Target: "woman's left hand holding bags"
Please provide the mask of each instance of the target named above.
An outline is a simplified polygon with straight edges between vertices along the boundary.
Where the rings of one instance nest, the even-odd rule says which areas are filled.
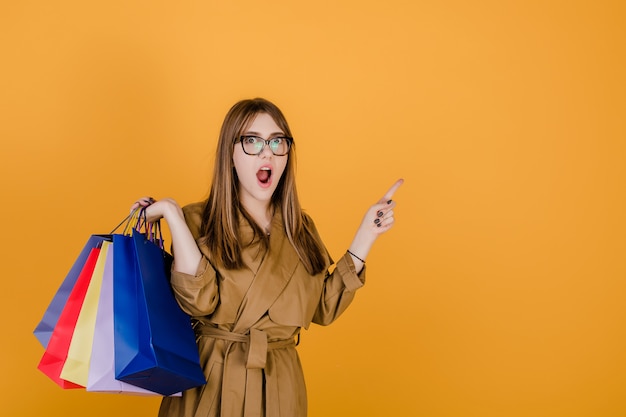
[[[175,256],[174,270],[183,273],[195,276],[202,257],[200,250],[185,221],[184,215],[182,210],[176,201],[170,198],[166,198],[157,201],[151,197],[142,197],[135,202],[131,207],[131,212],[139,208],[145,209],[145,217],[148,222],[154,222],[162,218],[166,221],[171,234],[172,244],[172,251]]]

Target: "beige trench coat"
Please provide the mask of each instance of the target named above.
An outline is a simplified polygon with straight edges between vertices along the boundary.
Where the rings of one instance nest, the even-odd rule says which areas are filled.
[[[214,267],[208,262],[207,246],[199,245],[203,257],[196,276],[173,272],[171,282],[179,304],[194,320],[201,362],[207,381],[206,385],[184,392],[182,397],[164,397],[158,417],[250,417],[255,416],[278,417],[304,417],[308,413],[304,378],[294,339],[302,328],[308,328],[311,322],[323,325],[330,324],[346,309],[353,299],[356,290],[365,284],[365,269],[357,276],[351,257],[346,254],[336,263],[335,268],[314,276],[308,274],[286,236],[281,215],[275,215],[272,223],[269,250],[264,254],[257,243],[253,243],[244,250],[243,257],[246,267],[239,270],[226,270]],[[194,237],[198,239],[203,203],[196,203],[183,208],[187,223]],[[250,225],[241,223],[243,236],[251,241],[252,231]],[[327,268],[331,268],[332,262],[327,254]]]

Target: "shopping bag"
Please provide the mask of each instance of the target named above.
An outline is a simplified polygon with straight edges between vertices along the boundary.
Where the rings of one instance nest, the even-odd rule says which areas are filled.
[[[89,370],[86,390],[96,392],[120,393],[146,396],[159,394],[115,379],[115,363],[114,354],[115,344],[114,340],[113,295],[113,283],[114,245],[110,244],[104,269],[93,338]]]
[[[63,366],[60,376],[64,380],[72,382],[85,387],[87,383],[96,317],[104,270],[106,261],[110,247],[110,242],[104,241],[101,246],[98,258],[76,323],[68,351],[67,358]]]
[[[60,375],[67,356],[73,333],[100,251],[100,248],[92,248],[60,314],[44,353],[38,365],[39,369],[61,387],[66,389],[71,388],[82,388],[82,386],[62,379]]]
[[[190,317],[181,310],[174,297],[169,281],[169,274],[172,258],[160,246],[140,232],[133,230],[131,236],[113,234],[114,286],[114,320],[115,364],[116,378],[120,380],[164,395],[168,395],[206,383],[199,361],[199,356],[194,333],[190,323]]]
[[[111,239],[109,235],[92,235],[85,245],[47,308],[41,320],[34,330],[34,334],[45,349],[49,342],[50,338],[59,318],[69,296],[75,284],[92,249],[100,246],[101,242],[107,239]]]

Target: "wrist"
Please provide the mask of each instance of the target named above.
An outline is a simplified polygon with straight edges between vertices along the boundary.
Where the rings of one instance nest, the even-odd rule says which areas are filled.
[[[354,258],[356,258],[356,259],[364,264],[366,263],[365,259],[363,257],[359,256],[352,251],[353,250],[348,249],[347,252],[349,254]]]
[[[347,252],[353,256],[353,257],[362,262],[365,263],[371,248],[371,242],[362,241],[362,240],[355,239],[352,243],[348,248]]]

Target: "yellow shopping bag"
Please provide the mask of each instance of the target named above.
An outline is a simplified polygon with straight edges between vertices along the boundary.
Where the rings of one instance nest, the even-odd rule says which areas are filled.
[[[87,386],[90,362],[96,319],[105,264],[111,242],[104,240],[95,267],[73,334],[68,352],[67,358],[61,372],[61,378],[82,386]]]

